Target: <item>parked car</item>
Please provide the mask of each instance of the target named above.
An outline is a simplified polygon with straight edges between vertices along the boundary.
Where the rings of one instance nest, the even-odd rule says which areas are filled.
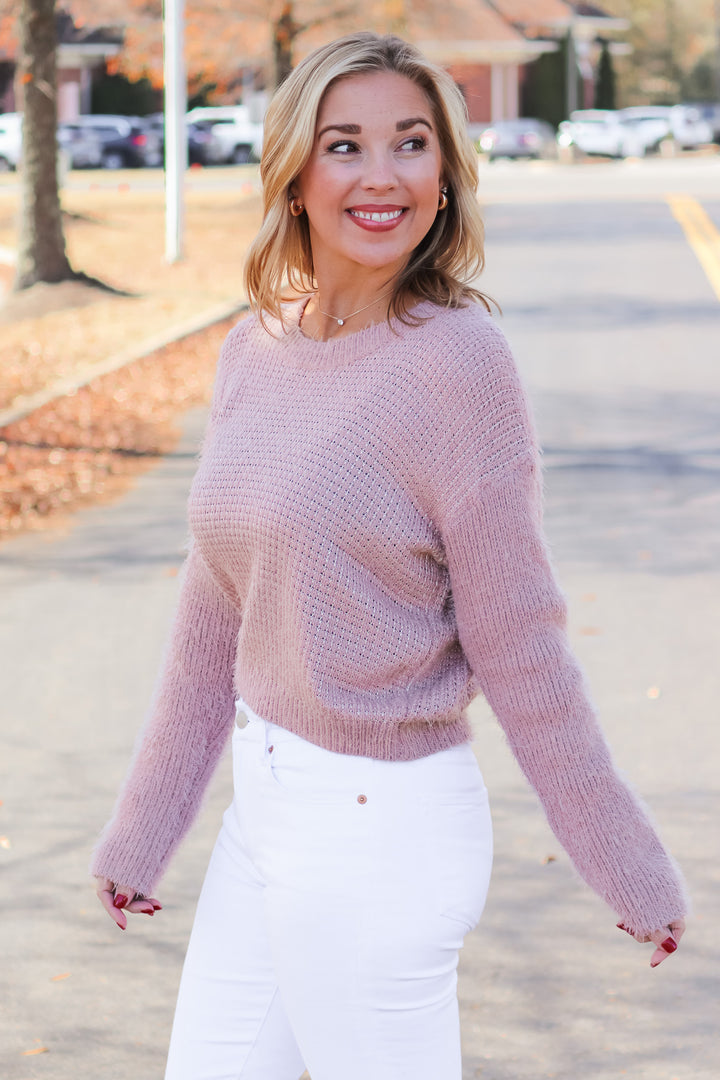
[[[671,131],[677,145],[682,149],[693,149],[713,142],[713,126],[702,114],[701,110],[695,105],[680,104],[672,107],[670,111],[670,121]]]
[[[65,155],[68,167],[73,169],[88,168],[97,168],[101,166],[103,153],[103,143],[98,133],[89,128],[85,128],[71,122],[59,122],[57,129],[57,137],[59,146]]]
[[[644,156],[649,153],[653,153],[659,150],[661,142],[669,136],[670,132],[668,116],[643,112],[635,113],[631,110],[621,110],[617,113],[621,123],[632,135],[636,143],[635,156]]]
[[[97,133],[102,143],[102,164],[103,168],[116,169],[131,167],[156,167],[162,164],[162,149],[160,136],[142,118],[113,115],[96,114],[79,116],[75,123],[84,130],[90,129]]]
[[[187,122],[186,127],[189,164],[197,164],[204,165],[213,164],[221,159],[224,151],[222,143],[213,131],[213,125],[206,121]],[[147,123],[157,132],[161,140],[161,147],[164,155],[164,142],[165,120],[164,113],[155,113],[145,118]]]
[[[701,145],[712,142],[713,138],[712,126],[703,116],[699,107],[690,105],[678,105],[674,106],[635,106],[621,109],[618,114],[622,123],[632,127],[645,152],[657,150],[664,139],[671,139],[679,149],[693,149]]]
[[[0,172],[6,172],[17,168],[21,157],[22,139],[22,113],[5,113],[0,115]]]
[[[197,107],[187,112],[187,120],[191,123],[209,123],[213,134],[217,140],[217,163],[231,163],[238,164],[260,159],[262,150],[263,130],[262,124],[252,121],[249,108],[240,105],[221,107]]]
[[[570,114],[570,118],[559,125],[557,140],[560,147],[567,148],[573,146],[585,154],[623,158],[630,156],[640,156],[644,153],[642,140],[631,124],[623,123],[618,113],[613,110],[575,110]]]
[[[702,102],[693,104],[692,108],[697,109],[703,121],[709,125],[712,135],[712,141],[720,145],[720,102]]]
[[[187,122],[188,156],[189,165],[196,164],[207,165],[216,163],[222,155],[223,150],[222,141],[216,133],[212,124],[208,122]]]
[[[557,147],[555,131],[551,125],[544,121],[531,118],[517,118],[497,121],[483,131],[478,141],[480,149],[488,155],[490,161],[500,158],[523,158],[536,159],[557,157]]]

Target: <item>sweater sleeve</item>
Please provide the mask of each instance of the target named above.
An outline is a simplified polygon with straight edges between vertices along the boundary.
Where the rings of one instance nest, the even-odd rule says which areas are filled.
[[[182,571],[179,597],[148,720],[138,738],[135,754],[111,818],[100,836],[91,861],[91,873],[134,888],[137,893],[150,894],[162,875],[176,847],[191,826],[228,737],[234,717],[233,677],[241,618],[240,608],[229,599],[218,570],[213,574],[196,544],[192,542]],[[243,321],[228,334],[220,354],[204,448],[210,443],[215,417],[222,404],[233,369],[233,344],[247,329]]]
[[[233,669],[241,615],[214,580],[196,547],[192,546],[184,567],[179,600],[149,719],[139,739],[136,753],[112,816],[95,850],[90,872],[130,886],[143,895],[152,892],[172,854],[193,821],[231,729],[234,714]]]
[[[443,532],[460,641],[476,680],[504,730],[517,761],[539,796],[550,825],[582,877],[617,913],[632,932],[647,933],[686,913],[687,902],[680,874],[659,839],[643,807],[617,772],[591,704],[582,672],[567,640],[565,603],[554,577],[542,532],[540,483],[535,453],[528,452],[499,478],[477,490]]]

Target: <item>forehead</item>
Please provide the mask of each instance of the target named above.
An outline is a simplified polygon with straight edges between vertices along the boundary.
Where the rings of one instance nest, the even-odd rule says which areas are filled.
[[[385,118],[392,121],[418,116],[432,123],[432,108],[425,91],[409,78],[394,72],[374,72],[343,78],[331,85],[324,95],[317,116],[317,128],[333,121],[362,124],[364,119],[367,124],[372,120]]]

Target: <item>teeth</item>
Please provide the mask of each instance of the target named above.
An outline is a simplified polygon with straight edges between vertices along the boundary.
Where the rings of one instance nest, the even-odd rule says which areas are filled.
[[[400,217],[404,211],[400,210],[389,212],[370,212],[351,210],[350,212],[353,216],[367,220],[378,222],[385,222],[395,220]]]

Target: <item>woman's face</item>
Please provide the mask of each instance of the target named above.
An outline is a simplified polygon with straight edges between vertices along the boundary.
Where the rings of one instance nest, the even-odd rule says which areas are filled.
[[[304,205],[308,216],[314,266],[318,275],[356,273],[360,266],[372,270],[387,268],[390,276],[402,269],[411,253],[431,227],[437,214],[442,175],[440,146],[429,103],[423,91],[413,81],[394,73],[379,72],[340,80],[327,91],[318,114],[314,147],[310,159],[291,188]]]

